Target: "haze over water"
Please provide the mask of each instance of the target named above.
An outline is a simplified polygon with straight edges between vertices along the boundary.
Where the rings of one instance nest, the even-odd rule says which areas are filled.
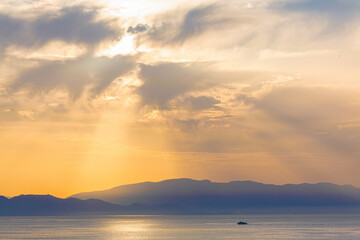
[[[0,239],[100,239],[109,240],[113,239],[132,240],[173,239],[187,239],[191,240],[204,239],[229,239],[280,240],[297,239],[318,240],[322,239],[333,240],[360,239],[360,215],[325,215],[244,215],[240,216],[234,215],[213,215],[191,216],[187,215],[177,216],[76,216],[50,217],[0,217]],[[247,221],[249,225],[236,225],[239,220]]]

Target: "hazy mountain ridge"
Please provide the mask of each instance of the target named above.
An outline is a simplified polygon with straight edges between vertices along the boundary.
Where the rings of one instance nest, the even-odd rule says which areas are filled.
[[[61,199],[50,195],[20,195],[12,198],[7,198],[0,195],[0,215],[53,215],[72,214],[92,212],[104,212],[121,211],[123,207],[110,203],[100,200],[94,199],[82,200],[74,198]]]
[[[146,182],[115,187],[108,190],[76,194],[66,199],[57,198],[50,195],[22,195],[11,198],[0,196],[0,215],[14,216],[21,215],[60,215],[83,214],[138,214],[142,215],[151,214],[214,214],[269,213],[333,213],[360,212],[360,189],[349,185],[338,185],[329,183],[272,185],[248,181],[235,181],[227,183],[218,183],[207,180],[177,179],[172,179],[159,182]]]
[[[65,199],[59,198],[49,195],[21,195],[11,198],[0,196],[0,216],[46,216],[88,214],[108,214],[129,215],[171,214],[180,214],[187,211],[186,210],[169,204],[167,205],[156,205],[150,206],[142,204],[136,203],[126,206],[122,206],[95,199],[83,200],[69,197]]]
[[[201,209],[232,209],[255,208],[288,207],[356,207],[360,206],[360,189],[354,187],[350,185],[338,185],[329,183],[307,184],[295,184],[277,185],[265,184],[249,181],[235,181],[227,183],[217,183],[206,180],[199,181],[190,179],[172,179],[159,182],[148,182],[126,185],[113,188],[108,190],[76,194],[72,196],[81,199],[95,198],[117,204],[127,205],[135,202],[148,205],[159,204],[169,204],[181,206],[188,208]]]

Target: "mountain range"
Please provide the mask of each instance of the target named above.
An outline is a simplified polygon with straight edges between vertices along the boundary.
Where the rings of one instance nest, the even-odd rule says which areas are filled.
[[[79,193],[64,199],[56,198],[49,195],[22,195],[12,198],[0,197],[0,215],[39,215],[100,214],[228,214],[251,213],[333,213],[360,212],[360,189],[349,185],[338,185],[329,183],[307,184],[295,184],[277,185],[265,184],[249,181],[236,181],[225,183],[218,183],[207,180],[177,179],[172,179],[159,182],[147,182],[125,185],[102,191]]]
[[[307,184],[295,184],[277,185],[265,184],[249,181],[236,181],[225,183],[218,183],[207,180],[200,181],[189,179],[172,179],[159,182],[146,182],[121,186],[106,190],[76,194],[70,197],[82,199],[100,199],[115,204],[126,205],[134,203],[149,205],[166,205],[175,206],[183,211],[196,212],[217,213],[250,212],[279,209],[278,210],[293,208],[313,209],[338,208],[355,208],[360,207],[360,189],[354,187],[350,185],[338,185],[329,183]]]
[[[15,215],[13,216],[22,215],[26,216],[43,215],[63,215],[96,212],[110,212],[122,210],[121,206],[113,204],[100,200],[93,199],[87,200],[82,200],[74,198],[61,199],[50,195],[21,195],[9,199],[0,195],[0,215]]]

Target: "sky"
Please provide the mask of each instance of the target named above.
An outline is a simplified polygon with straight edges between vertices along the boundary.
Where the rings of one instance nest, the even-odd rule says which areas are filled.
[[[0,195],[11,196],[22,194],[50,194],[64,198],[78,192],[104,189],[130,183],[178,178],[208,179],[221,182],[237,180],[250,180],[273,184],[330,182],[360,187],[359,169],[360,123],[360,2],[356,0],[200,0],[196,1],[174,0],[103,0],[97,1],[37,0],[1,0],[0,8]]]

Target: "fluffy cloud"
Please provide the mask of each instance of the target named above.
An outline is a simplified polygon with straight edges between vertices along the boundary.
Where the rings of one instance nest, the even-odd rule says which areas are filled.
[[[112,58],[104,57],[92,57],[86,56],[74,60],[60,61],[51,61],[43,63],[38,67],[32,68],[24,72],[11,84],[11,88],[15,90],[22,89],[27,89],[33,92],[48,92],[55,89],[64,89],[68,91],[73,99],[79,98],[88,87],[91,94],[99,94],[111,84],[116,78],[129,72],[134,66],[134,58],[130,56],[123,56],[119,55]]]
[[[360,130],[358,122],[360,115],[358,108],[359,98],[357,93],[348,89],[308,86],[309,87],[293,86],[285,84],[268,90],[255,97],[250,94],[238,94],[236,98],[221,102],[221,109],[207,112],[190,111],[186,113],[182,111],[167,112],[164,118],[168,119],[171,134],[168,141],[176,151],[193,152],[284,152],[301,153],[305,152],[311,155],[323,158],[324,161],[337,161],[333,159],[341,160],[345,165],[358,158],[358,146],[360,142]],[[236,89],[232,89],[233,95],[237,94]],[[178,129],[180,133],[173,130]]]
[[[214,64],[206,63],[198,63],[194,62],[190,63],[168,63],[170,62],[153,65],[140,64],[139,78],[143,81],[143,85],[138,88],[137,92],[142,99],[142,105],[152,105],[165,109],[169,107],[168,103],[173,99],[186,93],[197,91],[199,92],[208,90],[213,87],[220,86],[224,87],[243,83],[248,82],[250,86],[256,86],[262,83],[260,82],[272,75],[256,71],[238,71],[218,70]],[[195,108],[201,108],[218,103],[213,98],[201,97],[199,98],[187,99],[193,103]]]
[[[190,38],[194,37],[206,31],[217,27],[222,26],[230,20],[225,18],[217,18],[215,14],[219,9],[216,5],[209,5],[211,6],[199,7],[191,10],[186,14],[180,27],[180,31],[177,34],[172,40],[172,42],[183,42]]]
[[[16,18],[0,12],[0,30],[1,34],[0,39],[0,44],[3,49],[8,46],[35,47],[39,47],[51,41],[58,40],[63,41],[68,43],[83,44],[90,46],[97,44],[105,40],[109,40],[119,38],[121,37],[120,29],[114,28],[109,21],[101,20],[97,19],[97,10],[91,10],[78,6],[64,8],[56,13],[40,15],[35,18]]]
[[[235,25],[239,25],[239,23],[244,23],[239,20],[239,17],[224,6],[213,4],[212,5],[198,6],[186,11],[182,9],[177,9],[160,14],[156,18],[151,26],[144,24],[139,24],[134,27],[129,27],[128,32],[133,33],[142,33],[146,32],[147,40],[164,44],[175,45],[182,44],[189,40],[193,39],[207,32],[216,31],[221,31]],[[142,38],[145,36],[139,36]]]
[[[150,27],[148,25],[142,24],[138,24],[134,27],[130,26],[127,31],[129,33],[134,34],[143,32],[147,31]]]
[[[213,80],[208,79],[209,74],[201,69],[190,65],[173,63],[164,63],[166,64],[152,65],[141,65],[139,76],[143,81],[143,85],[138,88],[137,92],[141,97],[144,105],[156,105],[162,108],[166,108],[169,101],[179,95],[192,90],[201,89],[205,89],[215,84]]]

